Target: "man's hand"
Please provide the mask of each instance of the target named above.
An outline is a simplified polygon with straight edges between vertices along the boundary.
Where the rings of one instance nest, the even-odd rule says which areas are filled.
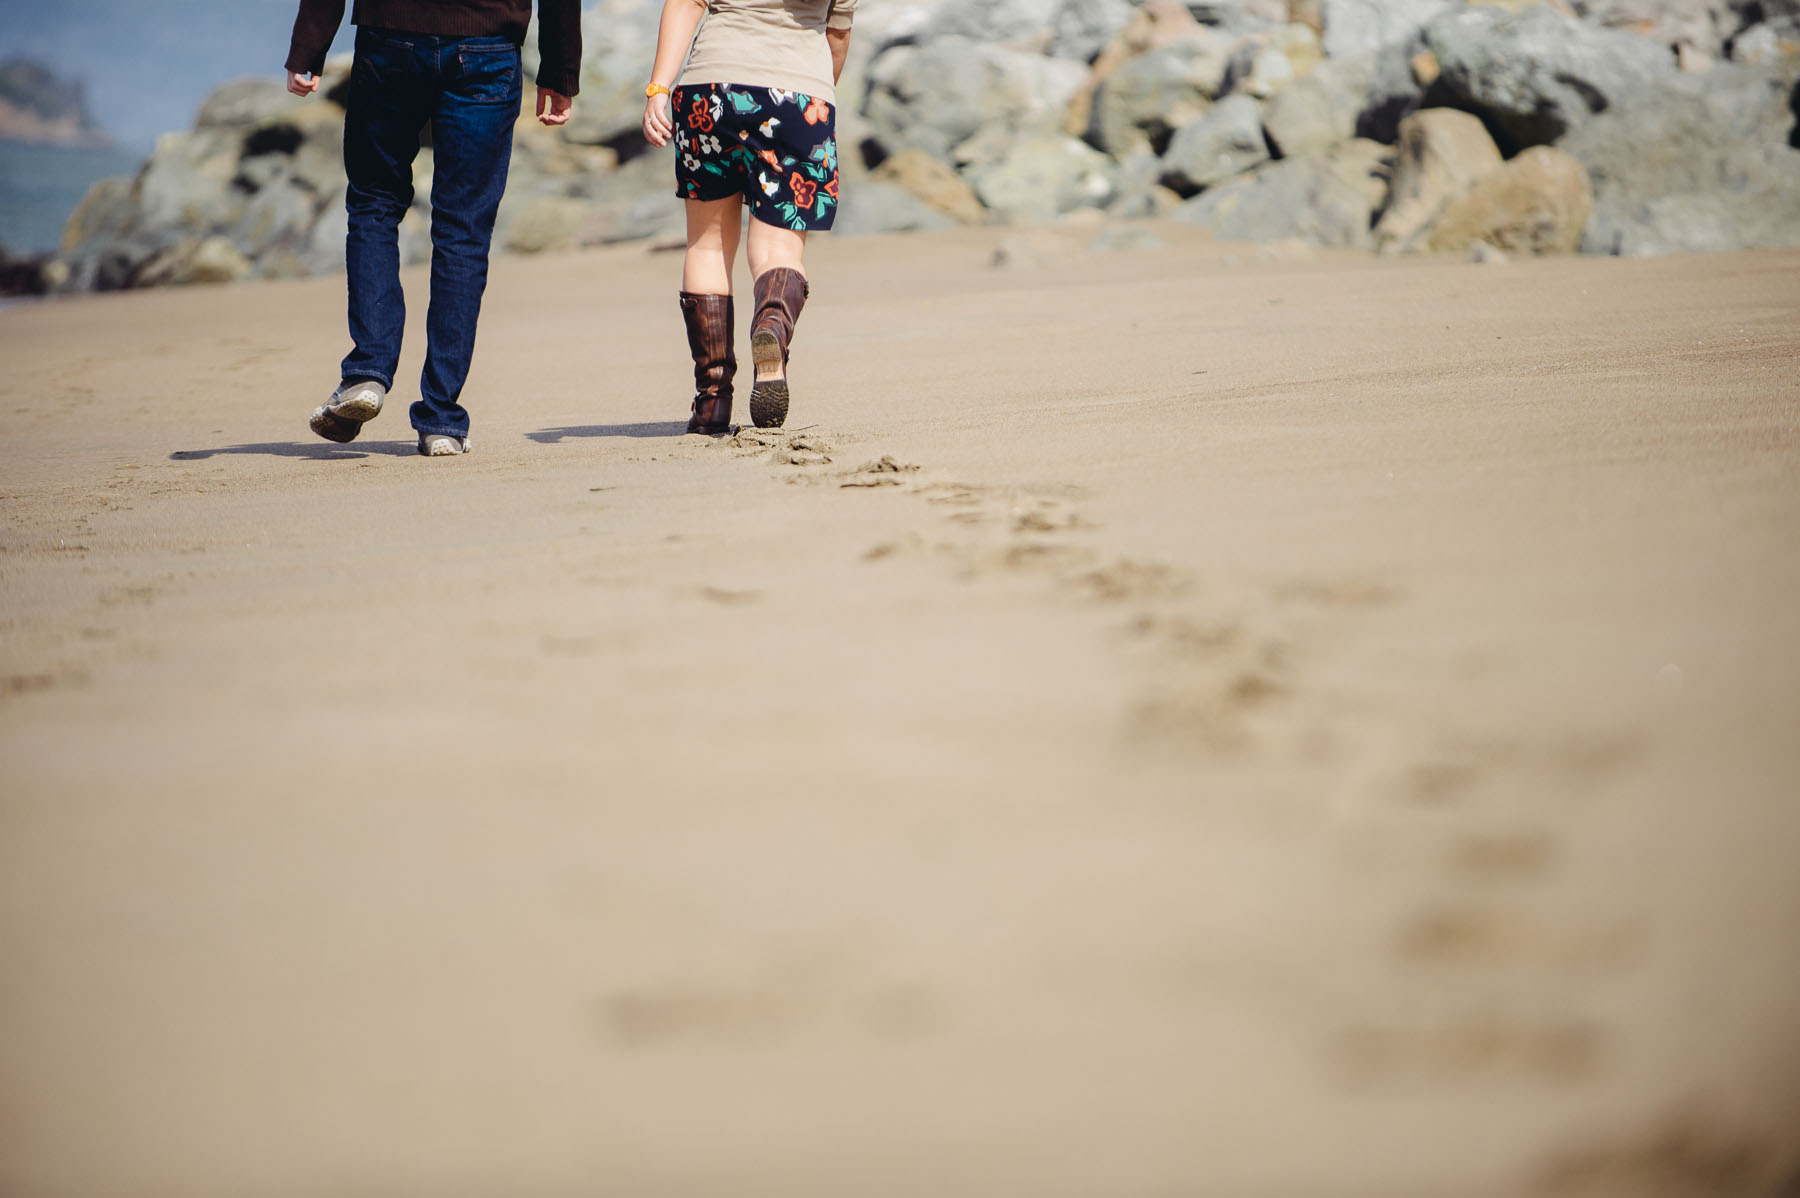
[[[666,146],[673,131],[673,122],[671,108],[671,98],[667,93],[647,98],[642,128],[644,135],[651,145],[660,148]]]
[[[295,72],[290,71],[287,75],[287,90],[292,94],[303,97],[311,95],[320,86],[318,77],[309,73]]]
[[[572,101],[570,97],[540,86],[537,90],[537,116],[541,124],[548,126],[560,126],[566,124],[570,118],[572,109]]]

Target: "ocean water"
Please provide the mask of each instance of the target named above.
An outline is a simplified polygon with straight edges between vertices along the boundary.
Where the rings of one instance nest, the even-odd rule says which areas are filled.
[[[19,56],[38,60],[61,77],[82,82],[93,121],[121,148],[117,151],[44,147],[0,141],[0,242],[13,252],[44,252],[57,246],[63,225],[91,184],[101,177],[134,174],[161,133],[189,129],[204,99],[218,84],[250,74],[280,79],[299,0],[0,0],[0,58]],[[351,43],[347,18],[334,48],[341,50]]]
[[[93,183],[103,178],[136,174],[144,155],[128,150],[47,146],[0,140],[0,244],[13,254],[46,252],[57,248],[65,222]]]

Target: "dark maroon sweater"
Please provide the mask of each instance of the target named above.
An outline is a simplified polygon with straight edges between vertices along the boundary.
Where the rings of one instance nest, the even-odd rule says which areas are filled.
[[[532,13],[533,0],[355,0],[352,15],[353,24],[416,33],[457,37],[502,36],[522,45]],[[581,0],[537,0],[540,24],[538,85],[570,97],[578,92],[581,54]],[[318,74],[323,68],[325,55],[342,21],[345,0],[301,0],[286,67],[291,72]]]

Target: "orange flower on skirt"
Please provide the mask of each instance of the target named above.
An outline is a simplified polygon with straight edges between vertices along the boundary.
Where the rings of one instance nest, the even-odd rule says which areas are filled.
[[[813,98],[805,110],[804,117],[808,124],[817,124],[827,121],[830,116],[830,106],[820,99]]]

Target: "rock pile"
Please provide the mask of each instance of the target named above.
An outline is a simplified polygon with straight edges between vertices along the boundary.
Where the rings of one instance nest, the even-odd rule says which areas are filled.
[[[1222,237],[1383,251],[1640,254],[1800,245],[1800,0],[879,0],[864,4],[838,106],[846,183],[838,230],[848,234],[990,223],[1033,226],[1087,212],[1122,221],[1153,217],[1195,223]],[[46,277],[54,289],[110,288],[331,272],[343,268],[342,63],[330,68],[320,99],[297,101],[272,80],[239,80],[212,95],[189,132],[166,135],[135,179],[100,183],[74,216]],[[679,241],[683,222],[666,153],[649,152],[638,133],[643,79],[654,43],[660,0],[601,0],[585,17],[586,58],[576,120],[559,132],[522,119],[496,246],[526,253],[621,241]],[[428,256],[430,147],[420,155],[417,202],[401,229],[406,260]]]

